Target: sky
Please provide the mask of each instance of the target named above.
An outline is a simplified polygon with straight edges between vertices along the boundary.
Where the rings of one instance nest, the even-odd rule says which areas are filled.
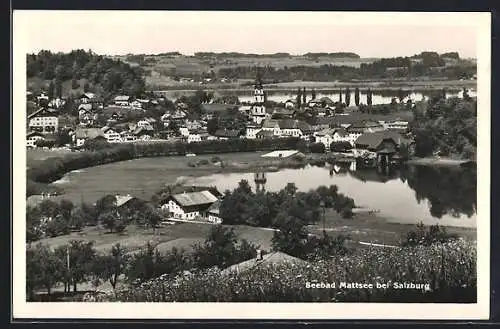
[[[67,52],[73,49],[90,49],[98,54],[119,55],[131,53],[138,54],[151,54],[174,51],[189,55],[199,51],[261,53],[287,52],[295,55],[310,52],[354,52],[365,58],[378,57],[410,56],[425,51],[435,51],[439,52],[458,51],[461,57],[476,57],[479,25],[490,17],[483,13],[399,13],[307,12],[207,12],[193,11],[189,12],[159,11],[140,12],[122,11],[14,11],[14,41],[22,42],[25,50],[31,53],[46,50]]]

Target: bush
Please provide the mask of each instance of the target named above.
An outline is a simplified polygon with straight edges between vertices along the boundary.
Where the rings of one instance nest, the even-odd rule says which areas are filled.
[[[438,224],[430,226],[426,226],[422,223],[419,223],[415,230],[410,231],[404,235],[401,242],[401,246],[405,247],[412,246],[416,246],[420,245],[429,246],[435,243],[444,243],[449,241],[458,239],[458,236],[455,234],[451,234],[447,232],[445,227],[439,226]]]
[[[197,164],[200,166],[204,165],[208,165],[209,163],[210,162],[206,159],[201,159],[203,160],[199,160]]]
[[[220,157],[216,156],[214,156],[211,158],[211,162],[214,163],[218,163],[222,161]]]
[[[334,152],[346,152],[352,149],[353,148],[350,142],[345,141],[343,142],[335,142],[331,143],[330,148],[331,151]]]
[[[314,143],[309,146],[310,153],[325,153],[325,145],[322,143]]]

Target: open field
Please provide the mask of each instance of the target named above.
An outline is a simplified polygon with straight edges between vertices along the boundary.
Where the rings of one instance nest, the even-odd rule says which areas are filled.
[[[190,250],[193,244],[204,241],[213,224],[187,223],[165,224],[155,230],[154,235],[152,230],[131,225],[122,233],[108,233],[103,229],[95,227],[88,227],[79,232],[52,238],[48,238],[35,242],[46,244],[54,248],[65,245],[72,240],[93,241],[97,251],[102,252],[108,252],[114,244],[119,243],[129,253],[137,252],[146,245],[148,241],[163,252],[170,250],[174,247]],[[402,224],[389,222],[379,216],[363,213],[357,214],[351,219],[344,219],[333,210],[326,210],[324,222],[325,231],[330,235],[336,236],[340,234],[349,235],[354,243],[363,242],[390,245],[398,245],[401,235],[416,227],[414,224]],[[234,229],[239,239],[245,239],[259,246],[265,250],[270,250],[273,230],[268,228],[253,227],[244,225],[223,225]],[[476,239],[476,229],[455,227],[445,227],[449,233],[455,233],[471,241]],[[321,234],[323,227],[323,219],[317,223],[308,227],[310,233]]]
[[[330,65],[358,67],[363,63],[371,63],[377,59],[373,58],[335,58],[321,57],[317,59],[312,59],[301,56],[290,56],[277,58],[275,57],[228,57],[216,59],[208,59],[185,56],[174,58],[166,56],[144,56],[144,60],[149,62],[143,65],[144,68],[162,72],[168,72],[171,70],[180,76],[185,75],[198,74],[212,70],[217,71],[222,68],[242,66],[272,66],[277,68],[281,68],[295,66],[313,66]],[[120,58],[132,65],[139,65],[136,63],[127,61],[126,57]]]
[[[249,152],[245,153],[219,154],[213,155],[199,155],[195,157],[185,157],[179,156],[135,159],[87,168],[68,173],[60,180],[49,185],[61,188],[63,194],[53,198],[54,200],[67,199],[78,205],[82,200],[92,203],[107,194],[132,194],[148,201],[153,194],[166,185],[172,185],[178,183],[183,183],[190,178],[220,173],[229,173],[250,171],[256,167],[278,165],[281,160],[265,159],[259,156],[265,152]],[[211,161],[216,155],[224,162],[224,167]],[[198,164],[203,161],[209,164]]]

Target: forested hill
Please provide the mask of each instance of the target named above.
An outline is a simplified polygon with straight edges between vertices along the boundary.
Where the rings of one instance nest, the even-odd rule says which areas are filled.
[[[98,55],[90,51],[74,50],[69,53],[53,53],[45,50],[35,54],[27,54],[27,72],[28,84],[34,89],[45,89],[55,97],[66,96],[79,92],[95,92],[107,98],[115,94],[121,93],[132,96],[139,95],[144,92],[145,84],[143,77],[143,70],[139,67],[133,67],[121,61]]]

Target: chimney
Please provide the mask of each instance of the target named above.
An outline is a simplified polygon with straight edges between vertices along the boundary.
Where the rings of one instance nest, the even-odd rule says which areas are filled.
[[[262,250],[258,249],[257,251],[257,255],[256,260],[259,261],[263,259],[262,254]]]

